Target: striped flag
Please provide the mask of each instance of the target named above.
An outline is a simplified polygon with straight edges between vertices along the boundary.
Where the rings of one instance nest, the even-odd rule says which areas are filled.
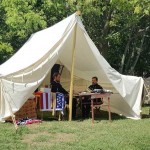
[[[40,106],[40,110],[43,111],[50,111],[51,109],[51,95],[52,94],[48,93],[43,92],[42,94],[41,92]]]

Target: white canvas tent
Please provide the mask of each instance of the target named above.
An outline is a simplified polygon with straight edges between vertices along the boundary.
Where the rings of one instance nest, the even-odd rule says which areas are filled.
[[[6,62],[0,66],[0,121],[9,116],[19,110],[24,103],[41,83],[50,71],[53,65],[58,61],[59,61],[71,72],[73,66],[75,76],[86,81],[90,81],[92,76],[97,76],[99,79],[101,84],[104,88],[111,89],[114,93],[111,98],[111,111],[125,116],[131,118],[136,119],[140,118],[141,103],[141,99],[143,84],[143,79],[139,77],[129,76],[122,75],[112,68],[99,52],[98,50],[88,35],[78,15],[74,14],[72,15],[53,26],[33,34],[25,44],[21,47],[19,51]],[[74,57],[74,65],[72,65],[72,61]],[[72,54],[74,51],[74,56],[72,59]]]

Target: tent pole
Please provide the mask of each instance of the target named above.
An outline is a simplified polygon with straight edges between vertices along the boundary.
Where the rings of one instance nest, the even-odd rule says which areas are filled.
[[[71,75],[70,87],[69,100],[69,121],[73,120],[72,119],[72,106],[73,92],[73,82],[74,78],[73,80],[74,76],[73,78],[74,74],[74,70],[75,58],[75,52],[76,40],[76,36],[77,24],[75,24],[74,35],[73,42],[72,57],[71,73]]]
[[[71,74],[70,88],[69,97],[69,121],[73,120],[72,119],[72,106],[73,92],[73,82],[74,78],[73,80],[74,76],[73,78],[74,74],[74,70],[75,58],[75,52],[76,38],[76,33],[77,23],[75,26],[74,36],[73,43],[72,58]]]

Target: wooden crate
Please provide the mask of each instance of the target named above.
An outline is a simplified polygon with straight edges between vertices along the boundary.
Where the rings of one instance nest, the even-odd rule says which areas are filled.
[[[31,118],[37,118],[36,108],[36,104],[35,100],[31,99],[28,99],[20,109],[20,110],[15,113],[15,118],[16,120],[21,119],[26,117]],[[7,121],[11,120],[11,117],[10,117],[5,120]]]

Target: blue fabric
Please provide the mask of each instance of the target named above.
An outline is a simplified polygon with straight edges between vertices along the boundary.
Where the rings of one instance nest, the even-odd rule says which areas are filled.
[[[60,93],[56,93],[56,110],[63,110],[65,105],[65,103],[64,94]]]

